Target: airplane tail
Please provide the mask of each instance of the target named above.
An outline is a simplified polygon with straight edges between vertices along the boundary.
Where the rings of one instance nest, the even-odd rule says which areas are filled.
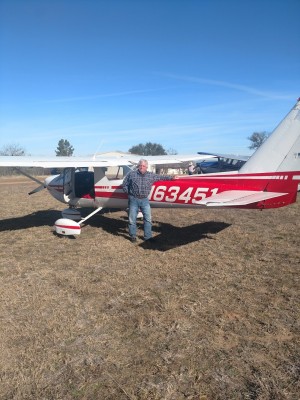
[[[273,172],[300,171],[300,97],[296,104],[275,129],[268,138],[256,151],[250,158],[241,168],[239,171],[240,174],[256,173]]]

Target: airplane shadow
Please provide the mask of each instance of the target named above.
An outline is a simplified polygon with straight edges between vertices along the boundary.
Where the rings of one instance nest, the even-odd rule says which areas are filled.
[[[16,217],[5,219],[0,220],[0,232],[9,231],[20,230],[34,227],[47,226],[52,227],[54,223],[57,219],[61,218],[61,212],[54,210],[42,210],[29,214],[25,216]]]
[[[212,221],[190,225],[185,227],[177,227],[171,224],[158,221],[153,221],[153,232],[156,233],[154,242],[141,242],[138,246],[145,249],[151,249],[161,251],[165,251],[204,239],[214,239],[212,236],[231,226],[225,222]],[[46,226],[52,227],[55,221],[61,217],[61,212],[56,210],[42,210],[24,216],[5,219],[0,221],[0,232],[19,230],[35,227]],[[128,222],[126,217],[114,218],[103,214],[99,214],[94,218],[89,219],[86,224],[96,228],[100,228],[113,235],[118,236],[122,236],[129,241],[128,230]],[[143,223],[139,220],[137,224],[142,236],[143,228]]]
[[[144,241],[138,246],[145,249],[151,249],[161,251],[165,251],[204,239],[213,239],[212,235],[216,234],[229,227],[231,224],[216,221],[212,221],[190,225],[185,227],[177,227],[171,224],[153,221],[153,232],[157,232],[156,233],[154,242],[146,242]],[[128,223],[126,218],[118,219],[110,218],[104,215],[99,215],[94,220],[90,219],[89,226],[100,227],[110,234],[124,237],[129,241],[128,230]],[[143,226],[142,222],[137,222],[138,229],[141,233]]]
[[[61,211],[57,210],[41,210],[24,216],[17,217],[13,217],[6,219],[0,219],[0,232],[17,230],[28,229],[26,228],[45,226],[53,227],[55,220],[62,218]],[[81,208],[81,212],[83,217],[89,214],[90,209]],[[110,214],[113,211],[109,210]],[[103,212],[107,212],[105,209]],[[120,211],[118,210],[112,210],[115,211]]]

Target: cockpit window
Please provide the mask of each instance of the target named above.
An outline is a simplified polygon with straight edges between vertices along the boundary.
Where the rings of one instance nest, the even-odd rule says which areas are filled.
[[[132,169],[128,166],[109,166],[106,171],[105,174],[108,180],[119,180],[124,179],[125,175]]]

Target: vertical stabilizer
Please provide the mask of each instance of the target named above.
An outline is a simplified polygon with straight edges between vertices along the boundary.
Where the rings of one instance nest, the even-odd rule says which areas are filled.
[[[276,171],[300,171],[300,97],[296,104],[292,109],[271,134],[268,138],[256,151],[251,157],[242,167],[238,173],[275,172]]]

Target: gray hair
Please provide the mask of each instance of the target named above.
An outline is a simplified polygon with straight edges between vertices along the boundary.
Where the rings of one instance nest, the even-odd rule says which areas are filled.
[[[148,161],[145,159],[140,159],[138,163],[138,166],[143,163],[148,167]]]

